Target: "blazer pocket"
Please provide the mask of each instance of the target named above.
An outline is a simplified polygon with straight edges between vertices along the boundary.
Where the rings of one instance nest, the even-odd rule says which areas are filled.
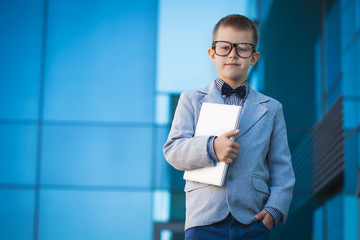
[[[207,187],[210,185],[208,184],[204,184],[191,181],[186,181],[186,184],[184,190],[186,192],[190,192],[194,190],[202,188]]]
[[[259,191],[264,193],[268,195],[270,195],[270,190],[267,184],[260,176],[254,175],[252,178],[254,188]]]

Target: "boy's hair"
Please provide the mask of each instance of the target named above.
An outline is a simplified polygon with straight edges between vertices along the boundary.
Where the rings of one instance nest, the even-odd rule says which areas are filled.
[[[223,17],[224,18],[220,19],[219,21],[215,26],[215,27],[213,31],[213,39],[214,39],[220,27],[232,27],[238,30],[248,30],[252,32],[253,38],[253,44],[257,45],[259,37],[258,32],[258,30],[254,22],[248,18],[242,15],[234,14]]]

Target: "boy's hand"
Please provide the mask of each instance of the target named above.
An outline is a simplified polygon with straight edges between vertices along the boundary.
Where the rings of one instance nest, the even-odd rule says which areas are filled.
[[[231,137],[234,136],[239,133],[239,130],[233,130],[228,132],[227,132],[215,138],[214,143],[214,150],[218,160],[227,163],[232,163],[235,158],[236,158],[240,145],[237,143],[230,140]]]
[[[263,223],[270,231],[275,224],[275,221],[273,217],[268,211],[264,210],[261,211],[261,212],[255,215],[255,219],[260,220],[262,220]]]

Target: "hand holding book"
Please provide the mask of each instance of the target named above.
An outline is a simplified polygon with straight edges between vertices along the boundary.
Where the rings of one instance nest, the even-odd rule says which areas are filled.
[[[204,102],[202,105],[194,136],[217,136],[213,143],[215,154],[219,161],[216,165],[192,170],[185,171],[184,176],[185,181],[186,180],[219,186],[224,184],[228,166],[236,157],[239,148],[239,144],[235,142],[235,137],[239,132],[238,127],[242,106],[210,103]]]
[[[215,138],[214,143],[214,149],[216,156],[219,161],[224,162],[229,164],[233,162],[233,161],[236,157],[238,150],[240,146],[237,142],[233,142],[231,138],[239,133],[239,132],[238,128],[237,130],[232,130],[225,133]]]

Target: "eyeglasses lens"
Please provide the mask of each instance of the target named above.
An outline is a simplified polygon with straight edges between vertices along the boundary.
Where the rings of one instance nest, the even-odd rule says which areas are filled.
[[[237,52],[240,57],[247,58],[251,56],[253,52],[253,49],[251,45],[246,43],[242,43],[244,44],[237,44]]]

